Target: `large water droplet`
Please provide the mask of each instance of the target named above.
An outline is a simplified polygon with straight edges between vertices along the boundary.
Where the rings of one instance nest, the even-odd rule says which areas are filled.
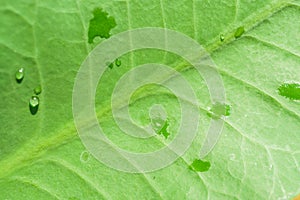
[[[244,27],[242,26],[237,28],[235,33],[234,36],[236,38],[238,38],[242,36],[245,31]]]
[[[278,91],[279,95],[283,96],[292,100],[300,100],[300,84],[295,82],[291,82],[289,83],[283,83],[283,84],[279,86]]]
[[[225,37],[222,33],[220,36],[220,40],[222,43],[225,39]]]
[[[19,68],[21,69],[18,69],[15,75],[16,81],[19,83],[21,83],[24,77],[24,68]]]
[[[273,169],[273,165],[271,163],[269,166],[269,170],[272,170]]]
[[[191,165],[190,164],[190,169],[191,169],[198,172],[203,172],[208,171],[211,165],[209,161],[204,161],[200,159],[195,159]]]
[[[229,105],[222,103],[217,103],[219,102],[215,103],[212,107],[213,108],[209,108],[209,112],[207,113],[208,115],[209,116],[215,119],[219,119],[219,118],[228,116],[230,115],[230,111],[231,107]]]
[[[115,61],[115,65],[118,67],[122,66],[121,65],[121,60],[120,59],[116,59]]]
[[[32,115],[35,115],[37,113],[39,105],[39,100],[38,96],[32,96],[29,101],[29,108]]]
[[[34,89],[34,93],[37,95],[39,95],[42,91],[42,89],[40,85],[38,86]]]

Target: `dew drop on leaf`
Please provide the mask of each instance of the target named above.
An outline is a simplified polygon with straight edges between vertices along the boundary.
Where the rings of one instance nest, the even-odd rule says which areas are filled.
[[[241,37],[245,31],[244,27],[242,26],[240,27],[238,27],[235,32],[234,37],[237,38]]]
[[[280,95],[292,100],[300,100],[300,84],[295,82],[291,82],[289,83],[283,83],[283,84],[279,86],[278,91],[279,95]]]
[[[198,172],[203,172],[208,171],[211,165],[209,161],[204,161],[200,159],[195,159],[191,165],[190,164],[190,169],[191,169]]]
[[[29,108],[32,115],[35,115],[37,113],[39,104],[39,97],[37,96],[32,96],[29,101]]]
[[[208,116],[213,118],[214,119],[218,119],[222,117],[226,117],[230,115],[230,111],[231,109],[230,105],[229,105],[222,103],[218,103],[218,102],[214,104],[213,105],[209,110],[207,114]]]
[[[220,40],[222,43],[225,39],[225,37],[222,33],[220,36]]]
[[[39,98],[36,96],[32,96],[29,102],[30,104],[30,106],[35,107],[39,105]]]
[[[40,85],[38,86],[34,89],[34,93],[37,95],[39,95],[42,91],[42,89]]]
[[[19,68],[21,69],[18,69],[15,75],[16,81],[19,83],[21,83],[24,77],[24,68]]]
[[[121,66],[121,60],[120,59],[116,59],[115,62],[115,64],[117,67]]]
[[[111,70],[112,69],[114,65],[113,63],[109,63],[108,66]]]
[[[273,165],[271,163],[269,166],[269,170],[272,170],[273,169]]]

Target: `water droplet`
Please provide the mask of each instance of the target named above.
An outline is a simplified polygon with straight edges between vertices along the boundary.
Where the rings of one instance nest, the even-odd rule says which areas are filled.
[[[42,91],[42,89],[40,85],[38,86],[34,89],[34,93],[37,95],[39,95]]]
[[[118,67],[122,66],[121,65],[121,60],[120,59],[116,59],[115,61],[115,65]]]
[[[32,96],[30,100],[30,105],[33,107],[35,107],[39,105],[39,98],[36,96]]]
[[[236,38],[238,38],[242,36],[245,31],[244,27],[242,26],[237,28],[235,33],[234,36]]]
[[[107,65],[109,66],[108,67],[111,69],[112,69],[114,65],[115,64],[111,63]]]
[[[81,162],[85,163],[89,161],[90,157],[90,153],[87,151],[83,151],[81,154],[80,158]]]
[[[273,169],[273,165],[271,163],[269,166],[269,170],[272,170]]]
[[[222,103],[216,103],[211,107],[213,108],[209,108],[208,116],[212,117],[214,119],[218,119],[222,117],[225,117],[230,115],[230,111],[231,109],[230,105],[229,105]]]
[[[225,37],[222,33],[220,36],[220,40],[222,43],[225,39]]]
[[[24,77],[24,68],[19,68],[21,69],[18,69],[15,75],[16,81],[19,83],[21,83]]]
[[[190,164],[190,169],[191,169],[198,172],[203,172],[208,171],[211,165],[209,161],[204,161],[200,159],[195,159],[191,165]]]
[[[291,82],[289,83],[283,83],[283,84],[279,86],[278,91],[279,95],[280,95],[292,100],[300,100],[300,84],[295,82]]]
[[[32,115],[35,115],[37,113],[39,105],[39,100],[38,96],[32,96],[29,101],[29,108]]]

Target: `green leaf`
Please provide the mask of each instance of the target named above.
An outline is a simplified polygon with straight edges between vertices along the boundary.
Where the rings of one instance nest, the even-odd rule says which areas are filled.
[[[299,0],[231,1],[185,0],[181,1],[151,0],[147,1],[73,0],[36,1],[26,0],[1,0],[0,19],[0,87],[1,91],[0,164],[0,199],[250,199],[290,199],[299,194],[300,170],[300,110],[297,98],[284,98],[294,91],[297,97],[297,89],[291,87],[287,95],[279,94],[278,88],[288,82],[299,83],[300,71],[299,19],[300,15]],[[176,137],[176,131],[180,124],[180,106],[176,98],[168,89],[155,85],[149,85],[138,89],[132,96],[130,103],[130,114],[136,124],[145,125],[150,122],[148,112],[153,104],[162,104],[168,115],[168,138],[140,139],[128,136],[119,129],[113,118],[111,111],[111,95],[116,84],[123,74],[136,66],[147,63],[161,63],[172,67],[185,77],[195,92],[199,102],[199,113],[201,120],[197,135],[188,151],[172,164],[162,169],[151,173],[133,174],[118,171],[110,168],[88,154],[77,134],[72,115],[72,95],[75,77],[82,63],[96,45],[104,41],[109,36],[128,30],[143,27],[163,27],[184,33],[199,42],[211,55],[222,77],[226,91],[227,104],[230,105],[230,116],[227,116],[221,137],[212,152],[205,158],[212,166],[204,173],[194,171],[188,168],[198,156],[211,119],[207,114],[212,105],[205,81],[192,67],[185,65],[183,59],[176,55],[158,50],[141,50],[121,56],[122,66],[106,70],[98,85],[95,104],[99,123],[109,139],[121,148],[138,153],[153,151],[163,147]],[[39,84],[43,90],[39,95],[39,105],[34,116],[30,111],[29,100],[34,95],[33,91]],[[21,82],[16,82],[16,73],[20,68],[24,68],[24,76]],[[99,20],[92,12],[96,9],[101,9],[102,17],[108,21]],[[244,32],[236,39],[236,29],[243,27]],[[91,26],[106,28],[92,31]]]

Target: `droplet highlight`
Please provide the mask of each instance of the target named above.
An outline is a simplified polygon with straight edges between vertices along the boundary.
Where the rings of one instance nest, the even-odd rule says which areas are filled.
[[[210,108],[207,109],[209,110],[207,114],[208,116],[213,118],[214,119],[219,119],[223,117],[226,117],[230,115],[231,109],[230,105],[222,103],[218,103],[218,102],[216,103]]]
[[[244,34],[245,30],[243,26],[239,27],[238,27],[235,32],[234,36],[235,38],[239,38],[240,37]]]
[[[200,159],[195,159],[191,165],[190,164],[190,169],[191,169],[197,172],[204,172],[209,170],[211,166],[211,165],[209,161],[204,161]]]
[[[39,98],[36,96],[32,96],[30,100],[30,105],[33,107],[35,107],[39,105]]]
[[[16,81],[19,83],[21,83],[24,78],[24,68],[19,68],[21,69],[18,69],[15,75]]]
[[[116,59],[115,61],[115,65],[118,67],[122,66],[121,65],[121,60],[120,59]]]
[[[34,92],[37,96],[38,95],[42,92],[42,89],[40,85],[35,88],[34,87]]]
[[[283,84],[279,86],[278,91],[279,95],[283,96],[291,100],[300,100],[300,84],[295,82],[291,82],[289,83],[283,83]]]
[[[29,108],[32,115],[35,115],[37,113],[39,105],[39,97],[37,96],[32,96],[29,101]]]

